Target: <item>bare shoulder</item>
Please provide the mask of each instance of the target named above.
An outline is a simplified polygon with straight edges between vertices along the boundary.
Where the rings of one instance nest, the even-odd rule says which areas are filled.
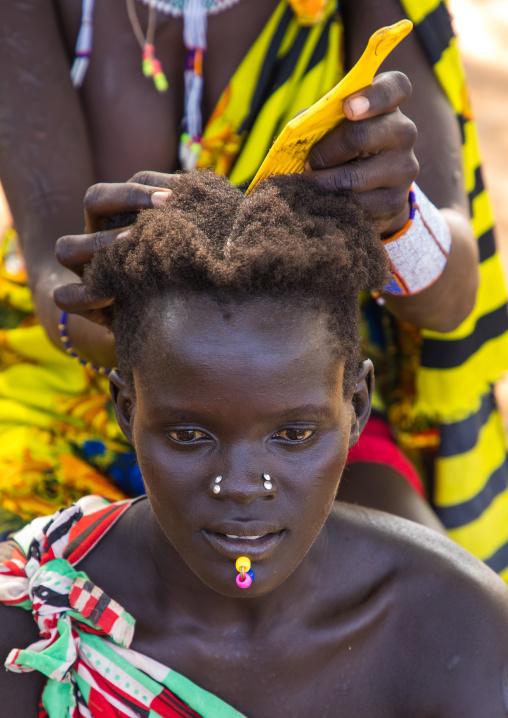
[[[423,550],[418,550],[418,533],[410,539],[413,568],[407,571],[407,594],[415,607],[419,622],[408,617],[407,624],[413,627],[415,639],[415,653],[420,652],[420,665],[423,660],[431,678],[431,689],[425,697],[425,708],[432,707],[431,714],[448,718],[483,718],[499,718],[508,716],[508,589],[505,583],[486,566],[454,543],[439,535],[427,538]]]
[[[349,506],[340,516],[346,518],[352,544],[356,544],[354,561],[358,567],[368,559],[367,573],[384,586],[392,606],[390,617],[393,627],[390,639],[400,659],[399,667],[403,675],[412,677],[411,701],[414,717],[431,715],[437,718],[504,718],[508,715],[508,588],[500,578],[481,562],[446,537],[415,523],[376,511]]]
[[[4,670],[3,666],[11,650],[15,648],[23,649],[39,639],[38,629],[30,612],[17,607],[7,606],[0,602],[0,691],[2,710],[2,715],[20,718],[36,718],[39,714],[38,707],[45,681],[44,676],[38,672],[19,674]]]

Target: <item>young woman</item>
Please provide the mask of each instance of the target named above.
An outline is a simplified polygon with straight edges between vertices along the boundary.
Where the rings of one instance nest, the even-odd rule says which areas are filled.
[[[84,190],[94,182],[121,182],[142,168],[171,173],[182,168],[179,146],[185,107],[185,69],[195,66],[181,18],[183,6],[209,12],[200,107],[203,122],[199,163],[228,175],[236,185],[251,179],[283,124],[327,92],[357,60],[373,31],[408,16],[416,28],[382,68],[406,73],[414,87],[398,72],[383,73],[346,111],[348,118],[309,158],[310,167],[325,185],[352,188],[385,235],[398,231],[407,218],[409,188],[418,171],[412,146],[420,163],[420,187],[443,214],[453,234],[453,249],[446,274],[429,289],[411,297],[388,297],[389,313],[371,305],[365,311],[379,383],[375,401],[382,436],[368,430],[342,485],[343,498],[385,508],[428,525],[439,526],[424,493],[456,540],[508,577],[507,464],[503,427],[490,393],[492,384],[506,368],[508,345],[506,300],[463,75],[445,2],[404,0],[159,0],[156,12],[148,0],[82,0],[31,3],[15,0],[0,4],[0,23],[9,40],[0,44],[0,93],[4,98],[0,128],[0,171],[23,251],[23,259],[9,241],[2,246],[6,264],[0,272],[0,500],[0,533],[90,492],[118,498],[144,491],[131,448],[117,430],[104,379],[59,354],[59,311],[53,300],[53,288],[75,280],[70,270],[82,268],[83,245],[62,251],[63,267],[54,259],[56,238],[82,232]],[[110,367],[115,360],[111,336],[97,325],[83,320],[77,313],[89,314],[90,306],[75,287],[58,299],[69,310],[69,333],[79,356]],[[155,20],[154,49],[169,82],[162,93],[142,71],[143,35],[149,46]],[[399,447],[421,466],[432,463],[436,472],[426,487]],[[478,239],[481,281],[473,312],[478,276],[478,255],[471,225]],[[85,238],[85,247],[95,247],[105,239],[102,235]],[[124,189],[132,205],[139,187]],[[105,198],[95,188],[86,201]],[[376,485],[372,485],[371,463],[377,463]]]
[[[394,516],[334,502],[348,450],[357,440],[368,417],[373,381],[371,362],[359,362],[358,292],[383,287],[388,278],[387,259],[376,229],[350,197],[331,194],[301,175],[270,179],[247,198],[222,177],[198,172],[179,177],[164,208],[143,212],[130,233],[97,252],[84,280],[92,294],[113,300],[106,313],[117,344],[118,368],[109,375],[118,424],[136,450],[148,496],[114,505],[92,496],[48,519],[38,519],[1,548],[7,558],[0,571],[0,654],[10,671],[0,673],[2,712],[15,718],[127,716],[283,717],[428,718],[505,718],[508,713],[508,597],[505,585],[489,569],[440,534]]]

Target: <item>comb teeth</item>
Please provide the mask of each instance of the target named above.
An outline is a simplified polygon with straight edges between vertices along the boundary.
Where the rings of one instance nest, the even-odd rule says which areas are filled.
[[[347,75],[327,94],[312,106],[289,122],[277,138],[247,190],[246,194],[250,193],[260,181],[274,175],[303,172],[308,154],[314,145],[343,119],[342,104],[347,96],[371,84],[375,74],[382,62],[396,45],[411,31],[412,23],[406,19],[390,27],[382,28],[372,35],[365,51],[360,59]]]

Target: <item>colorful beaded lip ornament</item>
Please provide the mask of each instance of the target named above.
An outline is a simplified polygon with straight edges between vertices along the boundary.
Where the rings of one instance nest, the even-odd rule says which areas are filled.
[[[254,573],[251,568],[251,562],[249,558],[244,556],[240,556],[236,561],[235,565],[236,569],[239,573],[236,577],[236,583],[239,588],[246,589],[250,587],[254,578]]]

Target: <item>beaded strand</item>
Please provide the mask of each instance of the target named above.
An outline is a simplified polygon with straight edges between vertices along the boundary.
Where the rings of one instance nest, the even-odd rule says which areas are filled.
[[[60,316],[60,320],[58,327],[60,339],[68,355],[74,359],[83,366],[88,369],[93,370],[102,375],[109,375],[112,369],[99,366],[91,362],[85,360],[80,357],[73,348],[68,335],[67,322],[68,324],[68,312],[62,311]]]

